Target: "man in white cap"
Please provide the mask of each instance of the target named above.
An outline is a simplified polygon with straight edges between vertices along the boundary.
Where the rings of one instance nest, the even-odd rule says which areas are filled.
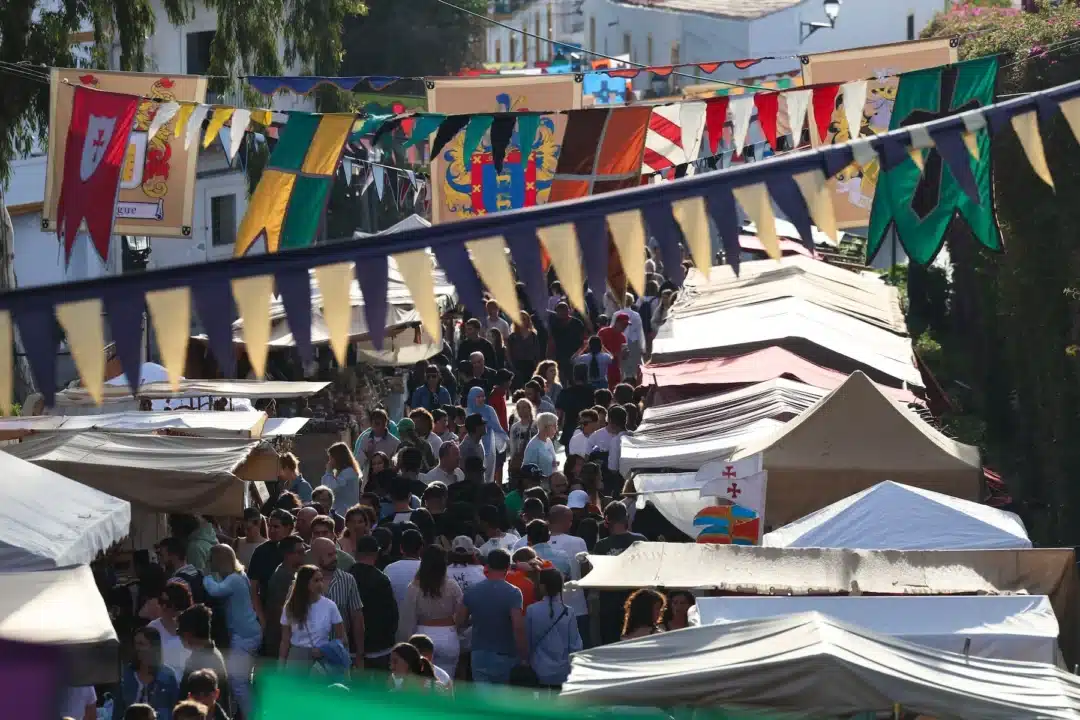
[[[584,490],[578,489],[573,491],[568,495],[567,506],[570,510],[585,510],[589,502],[589,494]]]

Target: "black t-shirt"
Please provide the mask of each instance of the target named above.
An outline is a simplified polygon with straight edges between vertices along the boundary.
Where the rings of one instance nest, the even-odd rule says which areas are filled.
[[[486,367],[484,373],[479,377],[470,377],[462,384],[462,402],[466,401],[470,390],[474,387],[481,387],[484,391],[485,397],[491,394],[497,376],[495,371],[489,367]]]
[[[469,361],[471,353],[475,352],[479,352],[483,353],[485,360],[485,365],[489,367],[494,367],[496,361],[494,348],[488,340],[479,336],[474,339],[463,339],[459,345],[456,359],[459,363],[465,361]]]
[[[578,421],[580,412],[593,406],[595,389],[587,385],[573,385],[563,389],[559,394],[555,407],[563,412],[562,433],[560,441],[562,445],[568,446],[569,441],[578,425]]]
[[[558,320],[557,316],[551,315],[550,332],[555,348],[556,358],[567,360],[584,345],[585,331],[584,324],[577,318],[572,316],[565,322]]]
[[[356,581],[363,607],[365,629],[364,646],[365,653],[374,653],[389,649],[394,645],[399,619],[398,608],[389,578],[378,568],[357,561],[348,571]]]
[[[249,578],[258,583],[260,598],[264,598],[272,576],[274,572],[283,560],[283,555],[278,546],[278,542],[268,541],[257,547],[253,553],[247,569]]]

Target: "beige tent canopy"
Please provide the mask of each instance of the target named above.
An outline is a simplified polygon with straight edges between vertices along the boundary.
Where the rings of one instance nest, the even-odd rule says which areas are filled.
[[[189,399],[205,397],[262,399],[307,397],[316,394],[326,388],[330,383],[326,382],[250,381],[246,380],[181,380],[175,391],[168,382],[145,383],[139,386],[138,397],[152,399]],[[56,408],[72,406],[92,406],[96,403],[85,388],[75,387],[57,393],[55,403]],[[103,405],[118,403],[137,403],[127,386],[107,386],[104,390]]]
[[[246,481],[267,482],[277,478],[278,456],[269,445],[250,440],[92,432],[80,433],[55,433],[32,436],[4,449],[11,454],[154,512],[183,512],[219,515],[239,515],[244,506]]]
[[[36,644],[62,646],[68,661],[69,685],[76,686],[116,683],[119,679],[120,659],[118,638],[89,566],[82,565],[60,569],[0,574],[0,638]]]
[[[865,712],[891,713],[896,703],[906,710],[938,718],[976,718],[983,720],[1070,718],[1080,717],[1080,680],[1051,664],[977,658],[930,648],[841,623],[818,613],[804,613],[783,617],[689,628],[576,653],[561,695],[585,703],[612,705],[734,707],[798,713],[818,717],[842,717]]]
[[[889,480],[972,501],[980,500],[982,482],[980,458],[977,448],[952,441],[909,410],[888,399],[862,372],[853,373],[843,384],[773,435],[750,437],[730,456],[733,461],[763,452],[768,481],[765,520],[775,528],[794,521],[839,500]]]
[[[84,432],[93,430],[106,432],[143,433],[169,432],[191,436],[260,438],[269,427],[267,414],[261,411],[207,412],[178,411],[164,412],[142,412],[137,411],[71,416],[37,416],[0,418],[0,439],[4,440],[23,437],[32,434],[54,432]]]
[[[888,595],[953,595],[1023,593],[1049,596],[1061,628],[1060,648],[1067,663],[1077,662],[1079,586],[1073,549],[894,551],[774,548],[748,546],[638,542],[617,557],[589,557],[594,569],[575,584],[588,589],[633,589],[647,587],[755,595],[838,595],[853,593]]]

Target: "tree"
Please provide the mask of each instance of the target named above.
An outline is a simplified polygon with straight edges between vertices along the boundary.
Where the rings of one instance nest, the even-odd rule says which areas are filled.
[[[943,420],[962,440],[980,444],[987,462],[1001,470],[1034,539],[1041,544],[1074,544],[1080,536],[1080,444],[1073,441],[1080,433],[1080,373],[1075,348],[1080,342],[1080,294],[1075,288],[1080,269],[1080,249],[1074,241],[1080,231],[1080,206],[1067,200],[1080,192],[1080,147],[1061,115],[1041,121],[1042,136],[1056,189],[1052,190],[1035,177],[1015,136],[1007,131],[994,136],[994,202],[1006,249],[1002,255],[986,252],[962,233],[948,239],[953,266],[948,321],[942,331],[928,330],[940,348],[938,378],[947,388],[956,388],[957,412]],[[1054,7],[1042,0],[1033,12],[963,4],[937,16],[923,35],[929,37],[965,36],[960,48],[962,59],[998,53],[1002,63],[998,82],[1000,95],[1023,93],[1074,81],[1080,71],[1080,8],[1072,1]],[[909,293],[922,293],[909,282]]]

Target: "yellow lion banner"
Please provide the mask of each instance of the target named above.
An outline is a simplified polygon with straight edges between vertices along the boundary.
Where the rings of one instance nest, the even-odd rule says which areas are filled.
[[[900,74],[906,72],[957,62],[957,50],[951,39],[945,39],[906,42],[805,56],[803,60],[803,78],[805,86],[820,83],[841,83],[868,78],[867,98],[859,131],[853,134],[848,126],[841,94],[837,98],[837,105],[824,142],[828,144],[844,143],[855,137],[881,134],[888,130]],[[830,181],[838,228],[867,228],[879,171],[877,160],[863,169],[853,163]]]
[[[189,150],[184,150],[184,138],[174,138],[174,116],[152,140],[147,135],[156,108],[163,102],[205,102],[207,78],[195,76],[113,72],[79,69],[53,69],[51,73],[50,102],[49,154],[42,217],[42,230],[56,229],[60,184],[64,174],[64,148],[71,116],[74,87],[79,86],[145,97],[139,106],[122,169],[116,211],[115,234],[167,237],[191,237],[196,167],[199,149],[198,143],[192,143]]]
[[[523,148],[516,128],[506,152],[501,173],[494,166],[489,134],[484,137],[476,151],[466,159],[463,150],[465,132],[460,132],[431,162],[432,223],[449,222],[479,215],[542,204],[546,202],[554,175],[566,122],[565,115],[542,116],[535,137],[529,147]],[[436,78],[428,81],[428,111],[447,115],[491,112],[565,110],[581,108],[582,84],[573,74],[548,76],[503,76],[468,78]]]

